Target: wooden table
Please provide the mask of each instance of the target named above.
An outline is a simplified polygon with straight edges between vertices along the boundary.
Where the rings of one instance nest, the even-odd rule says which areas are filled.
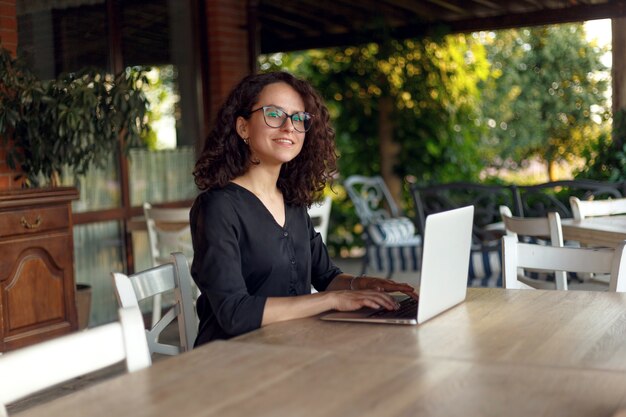
[[[214,342],[188,353],[159,362],[148,369],[125,375],[23,412],[20,416],[183,416],[421,416],[610,416],[626,405],[626,294],[594,292],[565,292],[529,290],[471,289],[467,302],[419,326],[403,326],[325,322],[312,318],[276,324],[227,342]]]
[[[580,221],[572,219],[562,219],[562,225],[563,235],[565,240],[572,240],[581,242],[591,246],[597,246],[616,247],[621,241],[626,240],[626,215],[617,215],[615,216],[603,216],[586,218]]]

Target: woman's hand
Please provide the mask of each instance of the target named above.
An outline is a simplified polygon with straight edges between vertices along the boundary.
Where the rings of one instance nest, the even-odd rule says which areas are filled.
[[[393,310],[398,309],[399,305],[394,299],[394,298],[384,292],[379,291],[367,290],[354,291],[346,290],[328,292],[327,294],[333,297],[333,309],[340,311],[353,311],[365,307],[375,309],[379,309],[383,308],[389,310]]]
[[[351,290],[369,290],[381,292],[401,292],[417,300],[419,296],[415,293],[415,289],[410,285],[406,283],[398,283],[392,280],[362,276],[357,276],[352,279],[350,284]]]
[[[324,292],[328,297],[330,309],[342,311],[352,311],[364,307],[393,310],[399,307],[397,301],[388,293],[395,292],[402,292],[417,300],[418,296],[411,285],[404,283],[398,283],[392,280],[363,276],[354,276],[347,274],[340,274],[331,282]]]

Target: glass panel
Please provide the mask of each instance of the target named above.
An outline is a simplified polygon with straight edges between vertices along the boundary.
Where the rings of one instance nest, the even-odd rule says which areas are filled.
[[[114,291],[110,272],[115,271],[124,271],[123,252],[123,243],[121,239],[121,228],[119,222],[103,222],[91,224],[74,226],[74,243],[75,279],[77,283],[85,283],[92,286],[92,302],[89,326],[91,327],[117,320],[118,303]]]
[[[153,203],[192,199],[197,193],[191,172],[195,163],[194,145],[198,136],[197,91],[193,90],[194,54],[190,52],[193,48],[174,48],[175,44],[193,45],[190,3],[170,0],[134,0],[121,3],[122,47],[125,65],[149,65],[153,67],[148,76],[151,84],[144,89],[150,102],[149,120],[152,131],[146,141],[149,149],[135,149],[130,152],[129,180],[131,206],[140,206],[146,201]]]
[[[187,146],[182,146],[175,149],[159,151],[151,151],[143,149],[133,149],[130,154],[130,183],[131,205],[136,206],[141,205],[145,202],[157,203],[162,202],[193,199],[198,192],[193,179],[192,173],[195,162],[194,148]]]
[[[190,1],[168,0],[126,0],[121,3],[122,16],[121,23],[123,57],[125,66],[144,65],[155,67],[155,71],[158,75],[156,92],[167,94],[154,101],[155,96],[150,97],[151,104],[160,105],[156,112],[163,111],[158,118],[150,120],[155,130],[164,130],[159,124],[168,124],[166,130],[172,130],[171,123],[175,121],[176,140],[173,144],[194,146],[201,139],[202,117],[200,55],[198,51],[198,41],[194,36],[194,21],[197,17],[197,10],[192,8]],[[162,110],[160,104],[174,107]],[[163,147],[155,147],[152,149],[163,149]]]
[[[71,2],[72,7],[66,7],[63,2],[51,2],[19,0],[16,3],[18,23],[18,53],[25,58],[39,77],[46,79],[54,78],[62,72],[76,71],[87,66],[93,66],[101,68],[107,68],[109,55],[108,46],[106,10],[105,0],[79,0]]]
[[[148,148],[153,149],[171,149],[176,147],[177,143],[177,125],[181,125],[177,116],[181,116],[179,107],[180,97],[178,90],[178,75],[174,65],[166,65],[158,67],[154,67],[147,73],[148,83],[144,84],[142,88],[149,102],[148,120],[151,130],[147,136],[146,141]]]
[[[146,65],[161,65],[170,63],[170,20],[168,6],[168,0],[126,0],[121,3],[122,47],[125,66]]]
[[[148,234],[146,230],[136,230],[132,232],[132,239],[133,251],[135,266],[135,271],[141,271],[152,267],[152,257],[150,253],[148,238]]]
[[[80,195],[78,200],[72,202],[72,208],[74,213],[93,211],[118,207],[121,205],[121,189],[119,177],[119,160],[117,155],[111,155],[108,163],[102,168],[92,167],[85,176],[75,176],[65,171],[62,176],[62,181],[63,185],[72,186],[77,186]]]
[[[58,50],[55,54],[56,73],[67,72],[90,66],[101,68],[108,68],[108,48],[106,8],[104,2],[102,4],[68,8],[64,10],[55,10],[54,15],[54,21],[55,45]]]

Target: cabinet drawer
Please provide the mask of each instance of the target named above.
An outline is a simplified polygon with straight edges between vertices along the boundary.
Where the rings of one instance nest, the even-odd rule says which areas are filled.
[[[69,224],[69,220],[68,205],[61,205],[42,207],[33,207],[15,210],[4,211],[0,212],[0,238],[5,237],[15,236],[38,233],[47,231],[67,228]]]

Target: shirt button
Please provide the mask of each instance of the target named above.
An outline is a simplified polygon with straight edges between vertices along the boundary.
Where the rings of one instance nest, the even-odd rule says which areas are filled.
[[[287,231],[286,230],[283,234],[284,237],[287,237],[289,235]]]
[[[295,259],[291,259],[291,263],[293,266],[296,262],[296,260]]]

